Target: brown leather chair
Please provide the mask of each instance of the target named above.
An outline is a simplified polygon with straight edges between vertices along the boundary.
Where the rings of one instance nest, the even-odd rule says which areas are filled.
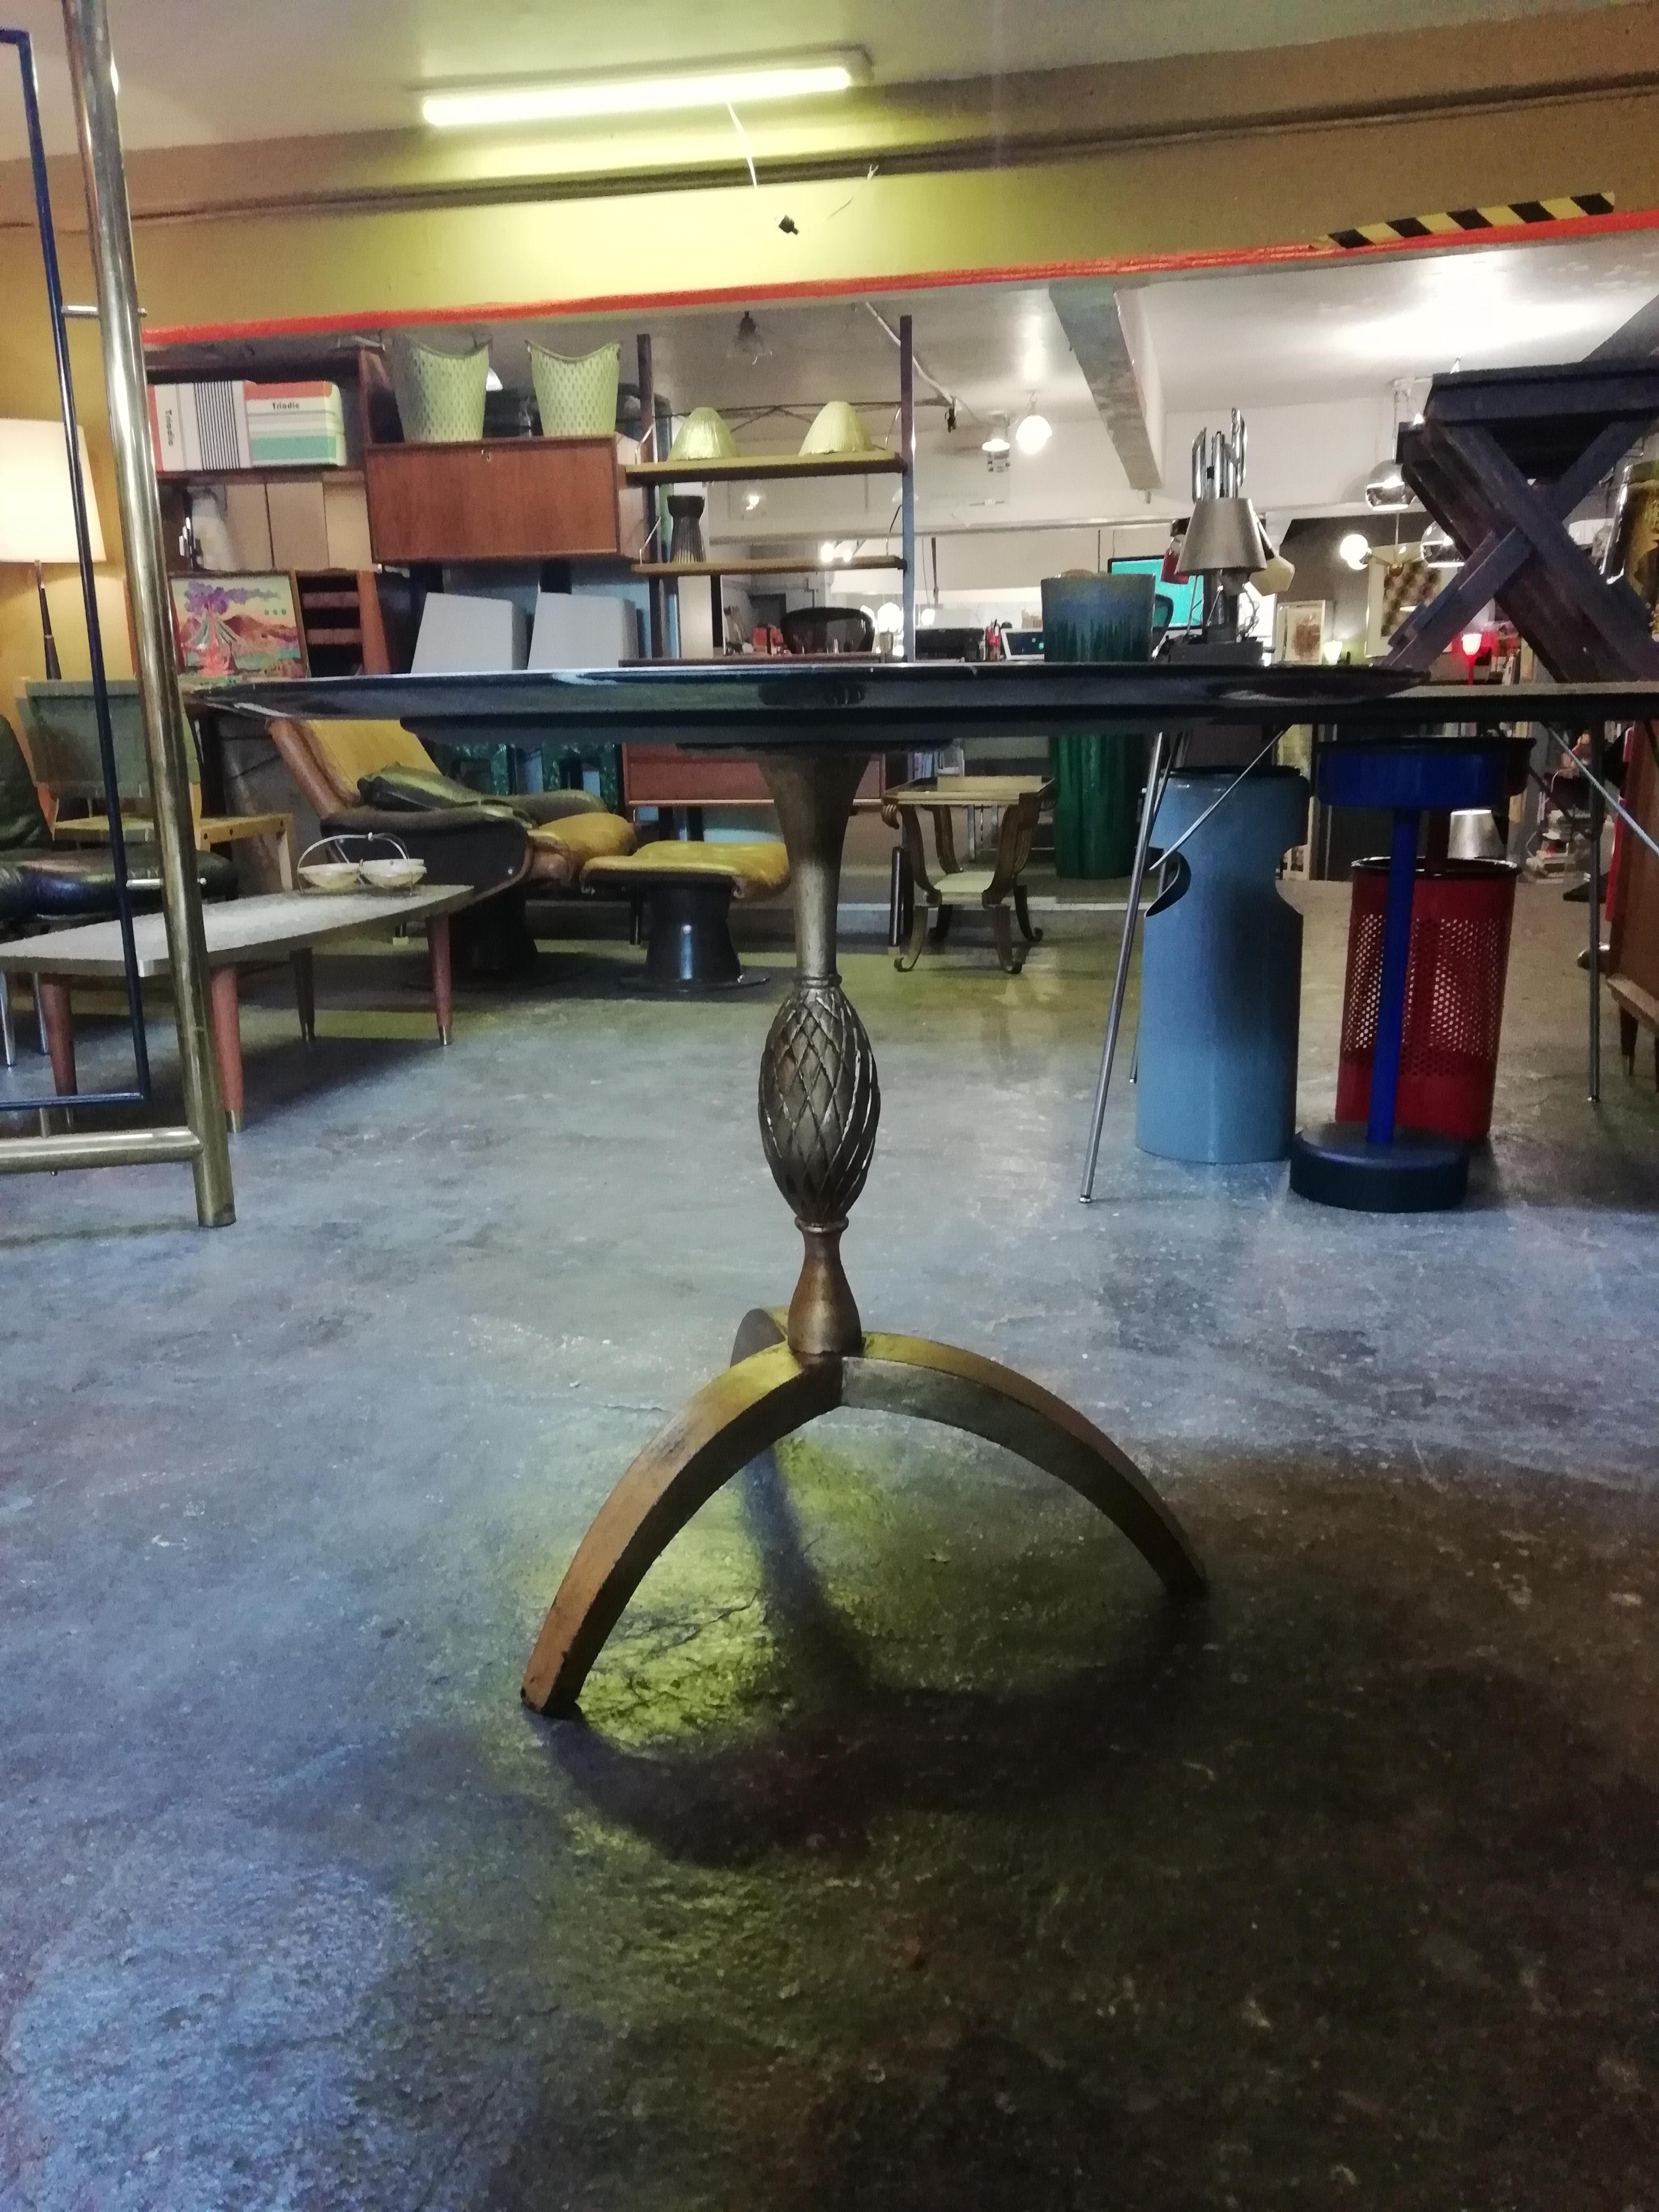
[[[631,826],[585,792],[564,791],[497,799],[486,798],[442,775],[418,739],[395,721],[278,720],[266,725],[276,750],[325,835],[374,834],[394,836],[412,856],[426,859],[430,879],[472,884],[475,903],[455,916],[452,932],[459,965],[477,974],[520,974],[534,962],[534,942],[524,914],[526,896],[575,891],[589,860],[631,853],[635,843]]]
[[[574,890],[588,860],[633,852],[635,840],[630,825],[585,791],[561,791],[496,799],[483,796],[441,775],[417,738],[394,721],[333,720],[315,722],[274,721],[268,727],[283,762],[325,827],[343,811],[366,805],[376,811],[410,815],[448,809],[474,808],[515,818],[526,827],[531,848],[526,879],[532,885]]]

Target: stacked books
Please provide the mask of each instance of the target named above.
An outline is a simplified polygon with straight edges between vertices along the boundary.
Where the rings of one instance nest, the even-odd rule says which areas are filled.
[[[344,466],[347,458],[343,404],[338,386],[325,382],[264,384],[228,380],[151,386],[149,408],[157,469],[161,474],[196,474],[256,468]]]

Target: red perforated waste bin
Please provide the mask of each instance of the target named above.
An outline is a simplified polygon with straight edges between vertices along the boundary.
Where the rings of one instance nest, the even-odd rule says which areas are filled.
[[[1517,869],[1507,861],[1450,860],[1418,866],[1414,889],[1403,1041],[1396,1109],[1399,1125],[1470,1142],[1486,1138],[1490,1129]],[[1382,969],[1388,862],[1379,858],[1354,865],[1336,1108],[1338,1121],[1367,1119]]]

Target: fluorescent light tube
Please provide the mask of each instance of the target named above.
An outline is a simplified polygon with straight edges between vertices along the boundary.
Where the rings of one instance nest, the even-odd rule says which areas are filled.
[[[475,128],[498,125],[570,121],[696,109],[737,107],[846,91],[860,74],[848,58],[838,58],[673,75],[458,88],[426,93],[420,102],[423,121],[438,129]]]

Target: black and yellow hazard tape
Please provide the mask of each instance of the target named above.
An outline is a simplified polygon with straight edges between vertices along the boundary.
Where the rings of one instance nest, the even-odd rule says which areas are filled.
[[[1608,193],[1588,193],[1463,209],[1367,224],[1328,234],[1318,243],[1348,250],[1439,236],[1449,236],[1492,229],[1547,225],[1613,213],[1614,198]]]

